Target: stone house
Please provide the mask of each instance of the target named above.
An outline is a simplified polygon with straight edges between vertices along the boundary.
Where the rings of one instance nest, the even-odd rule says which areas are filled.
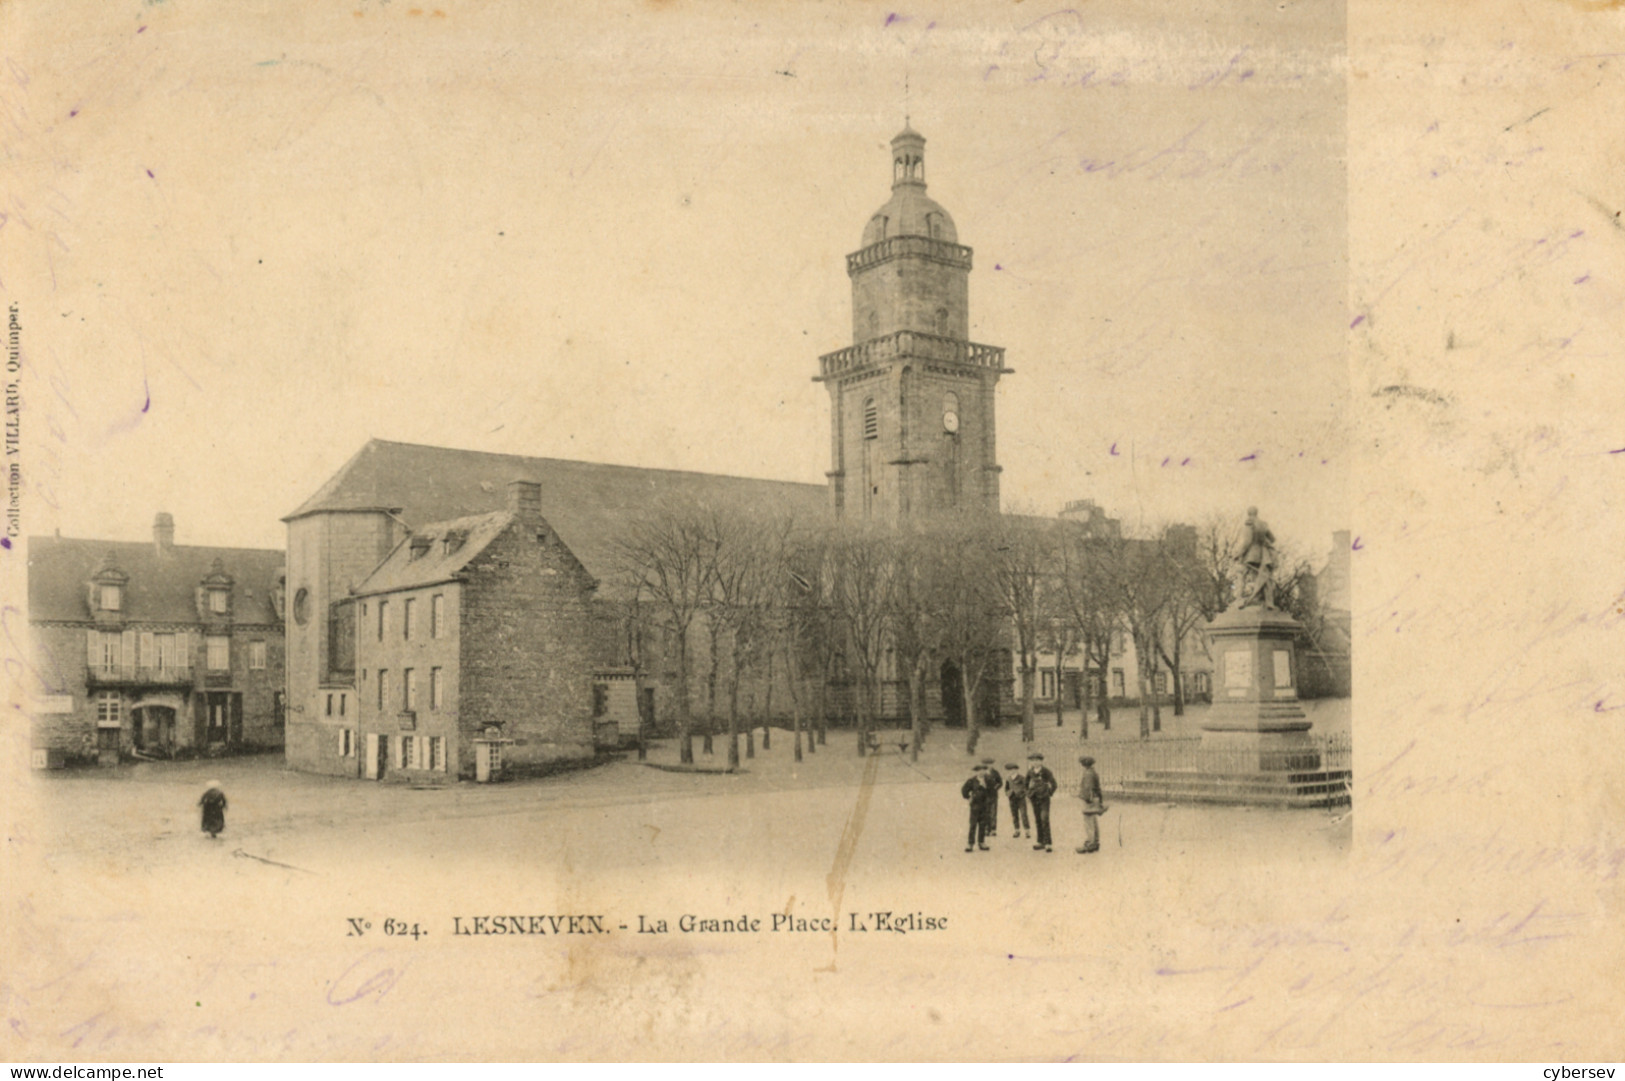
[[[28,542],[29,622],[34,652],[32,745],[37,766],[87,761],[115,764],[123,757],[162,757],[236,749],[280,749],[284,736],[283,552],[269,550],[176,545],[171,515],[156,516],[151,543],[32,536]]]
[[[302,726],[289,748],[290,761],[315,771],[377,779],[423,780],[489,776],[593,754],[591,667],[594,635],[592,597],[597,585],[541,514],[539,485],[518,479],[507,486],[507,509],[427,524],[413,529],[340,605],[353,610],[339,622],[353,630],[353,640],[340,644],[340,663],[329,675],[348,673],[352,686],[319,693],[319,722]]]

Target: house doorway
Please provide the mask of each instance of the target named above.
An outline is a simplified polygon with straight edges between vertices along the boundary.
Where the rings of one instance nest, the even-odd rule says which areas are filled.
[[[377,732],[367,732],[365,740],[365,752],[363,758],[363,775],[365,779],[380,780],[384,774],[387,745]]]
[[[132,743],[135,750],[145,754],[170,757],[175,749],[177,711],[171,706],[145,705],[132,711]]]

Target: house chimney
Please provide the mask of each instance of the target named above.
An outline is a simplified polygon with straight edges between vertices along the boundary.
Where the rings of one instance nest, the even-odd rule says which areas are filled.
[[[519,521],[527,523],[538,523],[542,521],[540,487],[539,483],[522,479],[515,479],[507,485],[507,510]]]
[[[159,512],[155,518],[153,528],[154,540],[156,548],[159,553],[166,553],[174,547],[174,525],[172,516],[166,512]]]

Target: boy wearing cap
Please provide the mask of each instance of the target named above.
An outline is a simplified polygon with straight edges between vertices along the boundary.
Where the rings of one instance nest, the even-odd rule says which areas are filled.
[[[969,832],[966,853],[978,849],[985,851],[989,849],[985,842],[985,834],[987,817],[986,804],[992,795],[986,783],[985,767],[979,764],[974,767],[972,775],[963,785],[961,791],[962,797],[969,802]]]
[[[997,814],[999,803],[998,794],[1005,782],[995,766],[995,759],[985,756],[980,763],[985,767],[984,782],[989,790],[986,815],[986,836],[996,836]]]
[[[1094,768],[1094,758],[1082,755],[1079,760],[1082,770],[1078,794],[1083,803],[1083,812],[1086,831],[1085,844],[1075,850],[1079,855],[1099,851],[1099,816],[1106,811],[1099,777]]]
[[[1007,763],[1006,768],[1010,776],[1005,788],[1008,795],[1014,837],[1020,839],[1025,828],[1027,836],[1031,836],[1031,823],[1027,811],[1026,779],[1015,763]]]
[[[1028,756],[1030,764],[1026,776],[1026,788],[1037,830],[1037,839],[1033,848],[1047,853],[1053,851],[1050,821],[1050,801],[1058,786],[1054,775],[1043,763],[1043,753],[1034,752]]]

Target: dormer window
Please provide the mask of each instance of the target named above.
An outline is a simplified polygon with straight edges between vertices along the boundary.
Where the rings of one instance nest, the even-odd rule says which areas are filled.
[[[459,531],[448,531],[443,540],[443,555],[449,555],[457,551],[462,545],[465,539],[463,534]]]
[[[227,591],[219,589],[210,589],[209,594],[209,607],[212,614],[226,614],[229,609],[229,595]]]
[[[122,609],[122,586],[114,584],[99,585],[99,606],[102,610],[116,612]]]
[[[413,537],[410,544],[410,560],[414,561],[427,555],[430,549],[431,541],[429,537]]]

